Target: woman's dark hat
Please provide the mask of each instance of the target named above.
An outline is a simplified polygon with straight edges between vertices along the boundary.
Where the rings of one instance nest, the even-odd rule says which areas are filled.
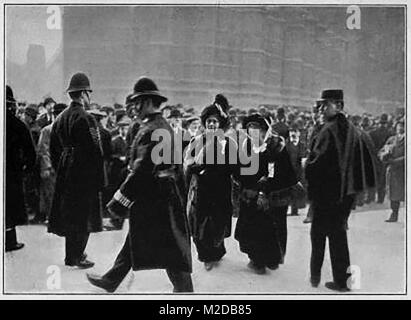
[[[130,101],[145,96],[154,96],[159,98],[164,102],[168,100],[168,99],[159,92],[158,88],[154,82],[154,81],[149,78],[145,77],[141,77],[136,83],[134,86],[134,89],[132,94],[129,98]]]
[[[243,119],[243,128],[247,129],[248,126],[253,125],[257,126],[265,131],[267,131],[269,128],[269,124],[267,120],[262,116],[259,114],[253,114],[249,116],[248,116]]]

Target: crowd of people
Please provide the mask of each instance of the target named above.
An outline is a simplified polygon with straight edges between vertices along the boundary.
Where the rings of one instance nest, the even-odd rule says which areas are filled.
[[[192,292],[191,239],[206,270],[211,271],[226,253],[224,239],[232,235],[232,216],[237,218],[234,236],[240,248],[250,259],[248,267],[258,274],[264,274],[267,268],[275,270],[285,261],[287,242],[287,212],[294,216],[299,215],[299,210],[310,206],[303,223],[312,223],[311,285],[319,286],[326,238],[329,239],[334,281],[326,284],[332,290],[347,291],[349,255],[346,233],[350,211],[356,207],[373,202],[384,203],[388,189],[392,212],[387,222],[397,222],[400,202],[404,201],[405,144],[404,115],[380,114],[349,115],[344,112],[343,90],[325,90],[313,106],[304,109],[291,106],[262,105],[245,110],[231,106],[224,95],[218,94],[213,102],[201,110],[181,105],[169,105],[152,80],[145,77],[139,79],[124,104],[100,105],[90,101],[92,91],[88,77],[81,72],[72,76],[67,92],[72,102],[67,106],[48,97],[42,103],[25,105],[17,102],[10,87],[6,86],[6,252],[21,249],[24,245],[17,241],[15,226],[27,223],[46,223],[50,232],[66,238],[66,265],[84,269],[94,267],[85,252],[90,232],[121,230],[125,219],[129,218],[129,234],[112,268],[103,276],[87,274],[89,282],[110,292],[114,292],[130,270],[165,269],[176,292]],[[153,152],[157,143],[152,137],[158,128],[169,132],[171,150],[181,142],[182,147],[177,153],[182,161],[163,162]],[[241,173],[249,165],[228,158],[234,154],[236,159],[257,156],[258,168],[252,175]],[[253,139],[253,130],[257,130],[257,138]]]

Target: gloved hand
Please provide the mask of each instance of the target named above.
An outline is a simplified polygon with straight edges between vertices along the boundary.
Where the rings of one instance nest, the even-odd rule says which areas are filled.
[[[121,203],[114,199],[111,199],[107,205],[106,206],[106,207],[110,214],[113,218],[124,218],[128,213],[128,208],[120,204]]]
[[[269,202],[265,194],[261,192],[258,195],[257,201],[257,205],[259,209],[266,211],[269,209]]]

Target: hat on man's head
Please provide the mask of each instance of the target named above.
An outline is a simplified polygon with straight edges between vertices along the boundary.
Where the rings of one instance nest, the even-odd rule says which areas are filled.
[[[175,109],[175,108],[171,110],[170,113],[167,118],[181,118],[182,116],[182,114],[180,110],[179,109]]]
[[[253,108],[250,108],[248,111],[248,116],[255,114],[259,114],[258,113],[257,109]]]
[[[8,85],[6,85],[6,102],[13,103],[17,102],[16,101],[14,97],[13,91],[12,90],[10,86]]]
[[[54,99],[52,97],[48,97],[44,100],[44,104],[43,102],[44,106],[45,106],[50,103],[54,103],[54,104],[56,103]]]
[[[100,111],[108,113],[110,112],[114,112],[115,110],[114,108],[108,105],[103,105],[100,109]]]
[[[53,114],[56,116],[62,112],[67,106],[66,104],[62,103],[58,103],[53,106]]]
[[[24,108],[24,114],[28,115],[29,116],[35,120],[38,114],[38,110],[36,105],[35,104],[31,104]]]
[[[386,124],[388,121],[388,115],[386,113],[382,113],[384,114],[381,114],[379,121],[379,123],[384,124]]]
[[[326,89],[322,91],[320,99],[317,100],[320,101],[324,101],[328,100],[339,101],[343,101],[343,90],[341,89]]]
[[[155,84],[153,80],[147,77],[142,77],[137,80],[137,81],[134,86],[134,89],[132,94],[129,98],[130,100],[134,100],[140,97],[147,96],[158,97],[163,102],[167,101],[168,99],[160,93],[158,88],[156,84]]]
[[[186,124],[188,125],[195,121],[200,121],[200,117],[196,116],[192,116],[186,119]]]
[[[107,114],[106,113],[101,111],[97,109],[90,109],[92,110],[88,110],[87,112],[92,115],[99,119],[101,119],[107,116]]]
[[[80,72],[74,74],[71,78],[68,89],[67,88],[67,93],[79,91],[87,91],[92,92],[89,79],[84,73]]]
[[[117,123],[117,125],[121,127],[125,126],[129,126],[130,125],[132,121],[131,120],[128,116],[124,115],[125,116],[122,116],[120,120]]]

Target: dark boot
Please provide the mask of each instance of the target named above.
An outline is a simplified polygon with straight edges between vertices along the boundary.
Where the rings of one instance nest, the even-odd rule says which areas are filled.
[[[16,251],[23,248],[24,246],[24,244],[22,243],[18,243],[17,241],[17,237],[15,228],[11,228],[13,229],[6,230],[6,236],[5,251],[8,252],[12,251]]]
[[[398,212],[394,212],[394,210],[391,214],[389,219],[385,220],[385,222],[397,222],[398,220]]]
[[[392,211],[391,215],[389,219],[385,220],[387,222],[397,222],[398,220],[398,215],[400,204],[400,202],[398,201],[391,201],[391,207]]]

